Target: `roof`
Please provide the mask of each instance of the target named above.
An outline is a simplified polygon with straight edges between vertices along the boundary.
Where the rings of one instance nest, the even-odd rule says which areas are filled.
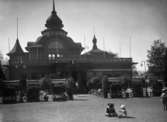
[[[114,53],[101,50],[98,48],[96,42],[97,44],[97,40],[95,34],[92,41],[93,45],[92,49],[84,54],[83,55],[97,56],[101,55],[102,56],[107,56],[116,57],[116,53],[115,55]]]
[[[58,17],[56,12],[55,9],[55,5],[54,0],[53,1],[53,9],[51,14],[48,18],[45,25],[47,28],[55,28],[59,29],[63,28],[64,25],[62,24],[62,20]]]
[[[19,41],[17,37],[16,42],[13,48],[12,49],[7,55],[19,54],[23,54],[24,52],[21,47]]]

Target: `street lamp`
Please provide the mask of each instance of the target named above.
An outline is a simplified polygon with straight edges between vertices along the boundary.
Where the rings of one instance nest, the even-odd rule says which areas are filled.
[[[143,87],[144,96],[148,96],[147,91],[147,84],[149,83],[149,79],[148,79],[146,74],[147,72],[146,65],[147,67],[147,62],[146,61],[142,61],[141,64],[142,67],[144,67],[144,76],[143,74],[144,82],[144,89]]]

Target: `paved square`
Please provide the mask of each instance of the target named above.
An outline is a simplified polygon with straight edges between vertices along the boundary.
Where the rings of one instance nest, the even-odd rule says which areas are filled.
[[[161,102],[158,97],[148,98],[140,98],[118,99],[104,99],[96,96],[90,95],[75,95],[75,100],[73,101],[57,102],[37,102],[31,103],[9,104],[1,104],[0,107],[0,122],[167,122],[167,111],[163,112]],[[117,112],[119,109],[119,105],[123,103],[127,105],[128,116],[132,117],[130,118],[124,118],[120,119],[116,118],[110,118],[105,116],[105,112],[106,104],[109,102],[115,103],[115,107]]]

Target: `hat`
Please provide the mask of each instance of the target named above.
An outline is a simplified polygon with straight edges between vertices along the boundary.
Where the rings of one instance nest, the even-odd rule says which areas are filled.
[[[122,105],[121,103],[120,108],[125,108],[127,106],[123,104]]]

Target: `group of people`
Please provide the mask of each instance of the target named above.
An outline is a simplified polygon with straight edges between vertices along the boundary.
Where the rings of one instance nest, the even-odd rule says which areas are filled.
[[[148,88],[144,87],[143,90],[143,97],[152,97],[153,95],[153,89],[150,87],[146,87]]]
[[[120,106],[120,111],[119,109],[118,114],[116,111],[113,103],[108,103],[107,106],[106,111],[106,115],[110,117],[115,117],[122,118],[127,117],[127,114],[126,105],[122,104]]]
[[[130,88],[125,89],[127,90],[123,89],[121,91],[122,97],[125,98],[132,98],[133,96],[133,90]]]

